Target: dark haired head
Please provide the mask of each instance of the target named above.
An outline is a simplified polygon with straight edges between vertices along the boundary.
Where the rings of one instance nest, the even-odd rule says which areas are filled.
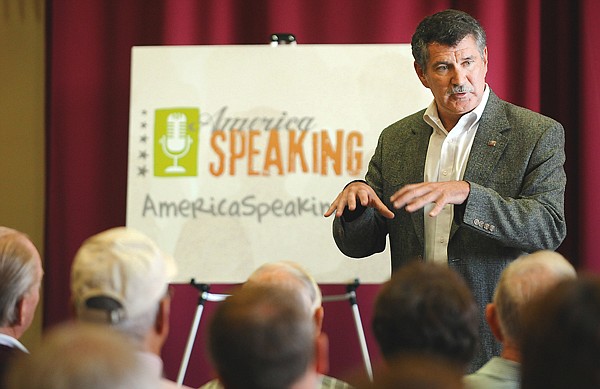
[[[396,356],[408,353],[421,353],[445,358],[465,367],[473,357],[478,340],[478,317],[477,308],[472,294],[461,277],[455,272],[447,267],[431,263],[415,261],[398,269],[389,281],[384,284],[376,299],[372,325],[375,337],[386,360],[390,360]]]
[[[521,341],[522,367],[522,389],[553,388],[600,388],[600,368],[598,362],[600,358],[600,277],[587,275],[575,280],[563,281],[547,293],[535,299],[525,312],[523,333]]]
[[[275,286],[248,285],[236,290],[231,297],[219,304],[209,325],[209,334],[208,349],[213,363],[225,387],[251,389],[284,388],[289,387],[305,374],[315,357],[315,341],[316,329],[311,312],[307,311],[304,297],[301,292]]]
[[[485,32],[477,20],[465,12],[449,9],[427,17],[421,21],[413,35],[411,43],[413,56],[416,62],[421,68],[425,70],[428,59],[428,45],[434,43],[451,47],[455,46],[466,37],[471,35],[476,42],[478,50],[482,56],[486,45],[486,37]]]

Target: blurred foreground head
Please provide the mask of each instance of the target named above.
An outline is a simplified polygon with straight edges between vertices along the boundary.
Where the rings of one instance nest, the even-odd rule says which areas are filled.
[[[378,374],[376,374],[373,382],[364,382],[358,385],[357,389],[394,389],[398,388],[405,389],[463,389],[463,373],[461,369],[457,369],[456,365],[444,359],[431,356],[405,354],[400,357],[394,359],[388,362],[387,368]]]
[[[236,289],[230,297],[218,305],[209,325],[209,336],[208,347],[211,358],[220,380],[226,389],[256,389],[302,387],[315,387],[319,373],[323,373],[323,366],[326,365],[327,349],[326,339],[323,333],[318,334],[311,312],[306,309],[306,298],[300,291],[275,286],[255,285],[247,285]]]
[[[444,358],[465,368],[473,356],[478,340],[478,317],[477,308],[473,297],[461,276],[447,267],[433,263],[414,261],[397,269],[389,281],[383,284],[376,298],[372,325],[375,336],[385,360],[389,361],[403,354],[421,354]]]
[[[107,328],[94,325],[70,324],[57,327],[47,334],[39,347],[33,349],[30,356],[22,356],[14,362],[7,377],[8,389],[128,389],[137,388],[159,388],[156,374],[146,371],[138,364],[134,349],[129,341]]]
[[[546,389],[579,388],[600,388],[600,276],[583,276],[579,279],[563,281],[547,293],[534,300],[525,311],[523,333],[521,340],[522,366],[522,389],[542,388]]]

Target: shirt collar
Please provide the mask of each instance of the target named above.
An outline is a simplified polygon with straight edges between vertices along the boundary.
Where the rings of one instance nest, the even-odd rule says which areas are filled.
[[[489,98],[490,89],[486,82],[483,95],[479,105],[471,111],[463,115],[459,121],[466,120],[472,121],[468,127],[470,128],[471,126],[479,121]],[[448,134],[442,123],[438,113],[437,106],[434,99],[429,106],[428,106],[423,115],[423,120],[432,127],[437,130],[441,130],[443,133]]]
[[[0,333],[0,344],[10,347],[15,348],[17,348],[26,353],[30,353],[29,352],[25,346],[15,338],[11,336],[4,334]]]

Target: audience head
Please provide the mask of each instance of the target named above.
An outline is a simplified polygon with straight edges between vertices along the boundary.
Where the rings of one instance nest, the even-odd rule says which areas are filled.
[[[421,21],[412,37],[411,45],[413,57],[421,69],[426,69],[429,58],[428,45],[435,43],[451,47],[455,46],[466,37],[470,35],[474,38],[479,52],[483,58],[486,45],[486,35],[484,30],[477,20],[470,15],[462,11],[448,9],[427,17]]]
[[[415,355],[404,355],[390,362],[388,368],[376,375],[373,382],[366,382],[358,384],[358,389],[394,389],[398,388],[407,389],[463,389],[463,372],[459,369],[457,369],[455,364],[449,363],[446,359],[442,359],[431,356]]]
[[[307,312],[303,295],[296,290],[274,286],[248,285],[238,289],[228,298],[218,305],[209,325],[208,348],[213,363],[221,382],[226,389],[254,389],[302,387],[315,387],[316,381],[326,354],[326,342],[323,334],[317,334],[312,315]]]
[[[7,227],[0,227],[0,332],[5,333],[18,339],[28,328],[32,322],[39,299],[39,294],[43,273],[40,256],[35,246],[25,234]]]
[[[104,328],[98,326],[69,324],[57,327],[44,336],[42,343],[28,355],[24,355],[16,359],[10,369],[7,378],[7,389],[122,389],[158,387],[158,381],[155,374],[145,371],[137,362],[134,350],[129,342]]]
[[[315,321],[319,330],[321,329],[324,313],[322,305],[322,294],[318,285],[312,276],[303,268],[299,264],[289,261],[282,261],[278,262],[267,263],[261,266],[250,275],[245,285],[254,285],[277,286],[299,291],[306,302],[306,306],[310,313],[315,316]]]
[[[376,298],[372,325],[374,334],[385,360],[390,361],[399,355],[416,353],[441,357],[465,368],[473,356],[478,340],[478,315],[473,296],[462,278],[448,267],[429,262],[414,261],[397,269],[393,274],[390,280],[383,284]]]
[[[543,293],[563,279],[571,279],[576,277],[576,272],[573,266],[559,253],[547,250],[543,250],[528,255],[522,256],[509,264],[500,277],[495,293],[493,301],[486,309],[486,317],[496,337],[503,343],[510,342],[516,347],[515,343],[521,336],[521,329],[522,313],[525,305],[536,296]]]
[[[77,317],[82,321],[112,324],[115,328],[156,353],[166,338],[168,331],[168,320],[170,299],[168,295],[168,284],[175,275],[176,269],[174,260],[160,250],[152,240],[143,234],[130,228],[118,227],[103,232],[93,236],[86,240],[75,255],[71,273],[71,290],[73,303]]]
[[[575,388],[588,389],[600,387],[600,318],[600,276],[583,276],[577,279],[563,281],[546,293],[535,299],[525,312],[523,332],[521,342],[522,366],[522,389],[560,389]]]

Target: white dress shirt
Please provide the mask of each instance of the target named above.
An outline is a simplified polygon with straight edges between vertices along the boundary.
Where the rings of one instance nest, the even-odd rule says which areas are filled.
[[[487,83],[480,104],[472,111],[463,115],[458,122],[450,131],[446,131],[439,117],[435,100],[430,104],[423,116],[424,121],[434,129],[430,139],[425,163],[424,182],[434,182],[457,181],[462,180],[473,142],[481,116],[489,97],[489,89]],[[425,218],[424,222],[425,242],[425,259],[447,264],[448,259],[447,248],[454,211],[454,205],[446,205],[437,217],[429,217],[428,214],[435,204],[431,203],[424,207]]]

